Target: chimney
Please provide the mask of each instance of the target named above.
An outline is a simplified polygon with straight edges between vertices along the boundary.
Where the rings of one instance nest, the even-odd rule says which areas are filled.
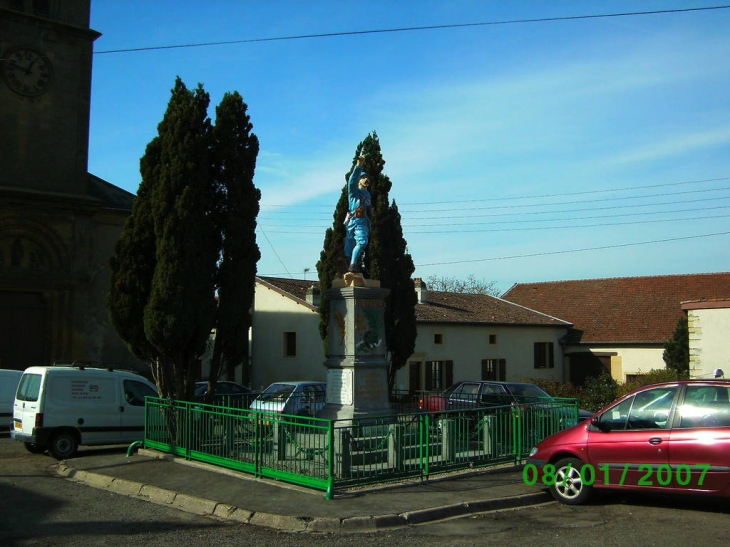
[[[306,302],[314,306],[319,307],[320,303],[320,290],[313,285],[307,289],[305,298]]]
[[[425,282],[420,278],[415,278],[414,280],[415,290],[417,294],[419,304],[424,304],[428,302],[427,295],[427,287]]]

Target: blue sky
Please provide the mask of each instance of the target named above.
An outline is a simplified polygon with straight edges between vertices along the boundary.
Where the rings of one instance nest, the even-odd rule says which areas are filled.
[[[474,277],[494,283],[501,292],[518,282],[730,271],[730,9],[661,14],[528,22],[516,21],[718,6],[722,1],[439,1],[372,0],[367,2],[254,0],[93,0],[91,27],[103,34],[95,43],[93,75],[89,171],[135,194],[140,183],[139,160],[163,116],[177,75],[192,89],[200,82],[211,96],[210,117],[226,91],[238,91],[244,98],[261,146],[254,183],[263,192],[257,237],[262,254],[258,275],[315,279],[318,256],[357,143],[376,130],[403,226],[418,277]],[[476,23],[494,24],[393,32],[360,32]],[[337,36],[277,40],[281,38],[321,34]],[[241,43],[173,48],[215,42]]]

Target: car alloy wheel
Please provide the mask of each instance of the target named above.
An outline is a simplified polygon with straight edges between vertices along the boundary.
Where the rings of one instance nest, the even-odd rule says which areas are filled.
[[[581,475],[581,469],[584,465],[582,461],[576,458],[565,458],[558,461],[555,465],[555,471],[554,482],[550,487],[550,491],[555,499],[565,504],[574,505],[586,503],[591,496],[593,487],[592,484],[586,484]]]

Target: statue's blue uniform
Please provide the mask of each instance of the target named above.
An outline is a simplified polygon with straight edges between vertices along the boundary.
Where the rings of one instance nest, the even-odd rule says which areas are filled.
[[[359,265],[359,261],[362,253],[369,240],[370,224],[371,196],[368,190],[359,187],[359,181],[364,172],[361,166],[356,166],[353,171],[348,181],[349,219],[346,226],[347,232],[345,243],[344,253],[351,267]],[[359,215],[357,210],[362,211]]]

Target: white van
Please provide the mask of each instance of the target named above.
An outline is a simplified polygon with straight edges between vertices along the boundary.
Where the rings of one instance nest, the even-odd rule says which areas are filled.
[[[58,460],[73,457],[79,445],[96,445],[130,443],[143,438],[145,402],[145,396],[157,397],[157,392],[153,383],[135,373],[110,369],[77,366],[52,366],[30,367],[25,370],[20,381],[14,403],[12,438],[24,443],[29,452],[38,453],[46,450]]]
[[[14,400],[19,381],[23,373],[22,371],[4,369],[0,369],[0,430],[10,429],[12,425],[13,410]]]

